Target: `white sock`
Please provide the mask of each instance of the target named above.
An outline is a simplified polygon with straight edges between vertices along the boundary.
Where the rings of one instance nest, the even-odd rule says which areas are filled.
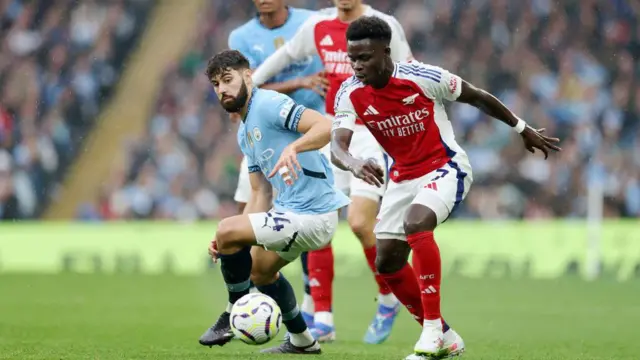
[[[314,314],[314,304],[313,300],[311,296],[307,294],[304,294],[303,299],[301,306],[301,311],[310,314]]]
[[[233,305],[233,304],[229,302],[226,308],[226,312],[231,313]]]
[[[388,293],[390,294],[378,294],[378,303],[387,307],[393,308],[394,307],[398,304],[398,300],[394,294],[392,293]]]
[[[315,342],[315,340],[308,329],[307,329],[303,332],[298,334],[290,333],[290,340],[291,344],[297,347],[307,347],[311,345]],[[313,350],[316,348],[314,347],[313,347],[308,350]],[[315,346],[319,346],[317,343]]]
[[[333,327],[334,323],[333,318],[333,314],[330,312],[316,312],[314,316],[314,323],[319,323],[327,325]]]
[[[423,329],[435,329],[433,328],[440,329],[441,332],[442,330],[442,321],[441,319],[431,320],[424,319],[423,324]]]

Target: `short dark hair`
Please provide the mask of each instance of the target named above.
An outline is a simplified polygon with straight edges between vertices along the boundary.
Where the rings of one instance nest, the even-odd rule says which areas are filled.
[[[368,39],[385,41],[386,43],[390,43],[392,35],[392,30],[387,22],[381,18],[376,16],[362,16],[350,24],[347,30],[346,35],[348,41],[356,41]]]
[[[205,74],[209,80],[219,75],[229,69],[239,70],[250,69],[250,65],[248,59],[243,54],[236,50],[225,50],[220,52],[209,59]]]

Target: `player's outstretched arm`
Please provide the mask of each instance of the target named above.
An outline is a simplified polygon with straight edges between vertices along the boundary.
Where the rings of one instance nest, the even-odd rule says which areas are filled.
[[[297,153],[314,150],[319,150],[329,143],[331,139],[331,129],[332,123],[329,119],[317,111],[311,109],[307,109],[302,113],[300,121],[298,124],[298,132],[305,134],[291,145],[299,152]]]
[[[269,175],[269,178],[273,177],[280,169],[285,167],[289,170],[292,170],[293,178],[297,180],[297,171],[302,171],[302,167],[297,160],[297,154],[303,152],[321,149],[328,144],[331,138],[331,121],[317,111],[310,109],[304,109],[297,124],[297,131],[304,135],[286,147],[282,152],[280,158]]]
[[[294,60],[287,50],[286,47],[282,46],[271,55],[260,65],[253,71],[252,78],[253,84],[256,86],[261,86],[291,64]]]
[[[256,171],[250,172],[249,176],[251,187],[251,194],[250,199],[244,209],[243,214],[266,212],[271,208],[271,202],[273,197],[271,185],[260,170]]]
[[[550,150],[561,151],[561,148],[556,145],[560,139],[549,137],[543,135],[545,129],[535,129],[525,123],[526,122],[518,117],[510,110],[498,99],[487,91],[476,87],[462,79],[461,91],[457,101],[462,103],[466,103],[479,109],[488,115],[497,119],[514,128],[522,136],[524,143],[526,149],[532,153],[535,153],[535,149],[538,149],[544,153],[546,159]]]
[[[331,162],[341,170],[348,171],[352,168],[354,157],[348,152],[353,134],[353,130],[342,128],[338,128],[334,130],[331,142]]]
[[[384,182],[384,171],[376,161],[372,159],[363,160],[353,157],[348,151],[353,133],[352,129],[338,127],[333,132],[331,143],[331,162],[337,167],[343,170],[352,172],[358,178],[374,186],[381,187]]]
[[[269,83],[259,86],[262,88],[271,90],[286,94],[289,94],[300,89],[308,89],[314,91],[320,95],[325,97],[329,83],[323,72],[322,72],[308,76],[296,78],[286,81],[275,83]]]

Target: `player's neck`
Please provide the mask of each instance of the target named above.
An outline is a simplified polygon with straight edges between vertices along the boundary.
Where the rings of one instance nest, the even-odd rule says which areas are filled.
[[[370,86],[376,89],[381,89],[387,86],[393,74],[395,68],[395,64],[391,61],[390,61],[385,68],[385,69],[383,73],[380,77],[380,81],[376,83],[371,81]]]
[[[263,13],[259,15],[259,20],[261,24],[267,28],[271,29],[279,27],[284,25],[288,19],[289,13],[288,8],[284,7],[272,13]]]
[[[248,88],[248,94],[246,103],[244,105],[239,112],[239,114],[242,120],[242,122],[245,122],[246,118],[252,99],[253,91],[253,87],[249,87],[251,88]]]
[[[338,10],[338,19],[343,22],[347,22],[348,23],[353,21],[364,15],[364,14],[366,10],[366,5],[362,4],[359,4],[358,6],[351,10],[345,11],[347,10]]]

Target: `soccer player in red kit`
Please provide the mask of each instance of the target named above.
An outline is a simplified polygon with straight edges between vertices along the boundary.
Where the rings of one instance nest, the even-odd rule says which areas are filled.
[[[556,144],[559,139],[543,136],[544,129],[537,130],[529,126],[492,95],[472,85],[444,69],[419,62],[394,62],[390,56],[391,29],[387,23],[375,17],[362,17],[350,24],[347,31],[348,53],[355,75],[344,82],[336,95],[334,127],[331,146],[334,164],[371,184],[380,185],[384,182],[382,167],[373,160],[362,160],[354,157],[348,152],[357,119],[361,119],[383,148],[394,160],[375,229],[378,250],[377,271],[388,278],[405,266],[409,252],[413,251],[415,277],[412,284],[405,283],[395,284],[392,290],[403,304],[409,306],[414,316],[423,318],[423,330],[412,354],[406,359],[422,359],[447,355],[458,350],[446,346],[446,336],[440,309],[441,262],[438,246],[434,239],[434,231],[438,225],[445,221],[465,197],[472,183],[472,170],[464,150],[456,143],[452,127],[444,108],[444,101],[456,101],[469,104],[512,127],[520,135],[527,150],[533,152],[539,148],[547,158],[549,150],[560,151]]]
[[[342,82],[354,74],[347,55],[346,29],[352,21],[362,16],[375,16],[388,24],[391,29],[390,54],[393,60],[404,61],[412,59],[412,54],[401,26],[395,18],[363,4],[361,0],[334,0],[335,8],[321,10],[302,25],[295,36],[257,68],[252,77],[254,84],[259,85],[264,83],[294,61],[300,61],[311,56],[319,55],[324,65],[324,72],[329,84],[326,94],[326,115],[332,118],[335,97]],[[368,263],[375,274],[376,243],[373,231],[380,200],[384,192],[384,187],[377,187],[356,178],[349,172],[333,167],[336,187],[350,195],[351,201],[348,210],[347,220],[353,232],[360,241]],[[335,339],[335,331],[332,313],[332,290],[334,259],[331,246],[308,253],[308,270],[314,309],[304,302],[301,310],[306,313],[315,311],[314,322],[312,332],[318,341],[331,341]],[[376,274],[375,276],[379,289],[377,312],[363,339],[368,343],[381,343],[390,335],[393,323],[400,307],[399,302],[382,277]],[[388,160],[376,140],[362,123],[357,123],[350,149],[352,153],[361,158],[373,158],[383,164]],[[404,276],[414,277],[410,267],[403,272]],[[330,146],[326,146],[326,155],[330,155]]]

